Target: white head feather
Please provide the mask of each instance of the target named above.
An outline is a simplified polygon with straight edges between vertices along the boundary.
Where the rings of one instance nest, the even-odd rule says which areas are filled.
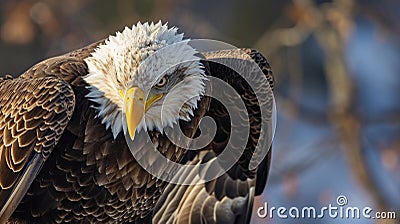
[[[131,28],[126,27],[122,32],[117,32],[115,36],[110,36],[103,45],[99,46],[91,56],[85,59],[90,73],[83,78],[89,85],[90,92],[87,96],[90,100],[98,104],[97,109],[98,115],[107,128],[111,128],[114,138],[122,131],[124,100],[119,93],[119,89],[124,93],[129,87],[138,86],[147,94],[158,81],[166,74],[173,73],[177,66],[184,69],[185,78],[168,92],[168,100],[163,103],[163,99],[153,105],[146,113],[142,121],[137,128],[138,132],[142,129],[149,130],[156,128],[160,131],[167,126],[173,126],[179,119],[188,120],[197,106],[197,102],[204,93],[204,71],[199,57],[194,54],[198,52],[188,44],[188,40],[183,40],[183,34],[178,34],[176,27],[170,28],[160,22],[148,24],[139,23]],[[181,107],[184,103],[186,107]]]

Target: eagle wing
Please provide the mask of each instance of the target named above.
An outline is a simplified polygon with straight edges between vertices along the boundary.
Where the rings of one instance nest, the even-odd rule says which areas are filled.
[[[72,115],[74,107],[74,94],[72,89],[68,83],[54,76],[50,76],[37,79],[26,79],[22,78],[12,79],[9,78],[0,80],[0,170],[0,222],[4,223],[9,217],[24,195],[46,159],[61,136],[63,131]]]
[[[84,59],[90,55],[98,45],[105,41],[101,40],[85,47],[63,55],[45,60],[35,65],[29,69],[18,78],[0,78],[0,197],[0,223],[5,223],[17,207],[41,169],[44,163],[62,136],[74,114],[77,98],[83,98],[81,89],[85,89],[85,83],[82,78],[86,74],[88,69]],[[79,95],[75,95],[77,90]]]
[[[230,115],[224,106],[216,100],[212,100],[206,116],[212,117],[216,123],[217,131],[213,141],[201,150],[188,152],[183,162],[190,165],[198,165],[199,169],[183,170],[176,177],[185,179],[186,185],[172,184],[168,185],[159,200],[153,212],[153,223],[249,223],[252,211],[254,196],[261,194],[265,186],[269,170],[271,154],[270,145],[272,139],[267,137],[269,133],[262,133],[261,128],[261,106],[267,107],[267,116],[271,118],[273,99],[272,92],[274,81],[271,69],[264,56],[255,50],[247,49],[238,49],[213,52],[204,54],[208,62],[209,75],[219,78],[232,86],[240,96],[244,103],[249,117],[250,129],[245,150],[236,163],[224,174],[213,180],[203,183],[200,177],[202,173],[207,173],[207,169],[199,165],[215,159],[224,149],[228,143],[231,132],[240,131],[230,127]],[[249,78],[259,82],[269,85],[269,88],[260,88],[261,94],[256,96],[252,88],[257,88],[263,85],[249,87],[248,83],[231,69],[219,63],[213,62],[213,59],[229,59],[233,58],[244,67],[249,60],[256,63],[266,77],[255,76],[250,74]],[[259,164],[257,168],[249,169],[253,156]],[[234,101],[234,96],[225,95],[229,101]],[[262,140],[268,143],[258,145]],[[201,129],[202,133],[207,131]]]

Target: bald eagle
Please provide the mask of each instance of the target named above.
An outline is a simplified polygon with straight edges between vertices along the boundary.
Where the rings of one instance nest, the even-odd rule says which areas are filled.
[[[266,183],[270,162],[270,145],[262,145],[260,149],[266,156],[260,159],[257,167],[250,168],[251,159],[256,151],[258,141],[264,137],[261,132],[261,107],[272,100],[270,94],[258,99],[249,84],[232,69],[211,60],[221,58],[237,58],[241,61],[251,61],[257,64],[263,77],[255,77],[255,80],[267,80],[267,86],[273,90],[273,78],[269,64],[261,54],[251,49],[224,50],[212,52],[199,52],[191,46],[175,28],[159,23],[139,23],[96,43],[60,56],[47,59],[33,66],[17,78],[0,78],[0,223],[236,223],[249,223],[254,196],[262,193]],[[190,171],[184,177],[191,184],[180,184],[155,177],[139,164],[126,141],[135,141],[137,133],[146,133],[157,150],[168,160],[181,164],[200,164],[215,158],[223,152],[235,127],[230,125],[230,116],[226,108],[215,99],[206,95],[207,81],[210,77],[217,77],[230,85],[239,95],[245,106],[250,127],[243,154],[237,160],[225,173],[205,182],[197,183],[196,177],[201,170]],[[199,128],[202,117],[211,117],[217,126],[212,141],[198,150],[189,150],[174,144],[163,131],[168,127],[179,127],[185,136],[193,139],[207,131]],[[180,171],[174,173],[175,178],[183,177]],[[138,142],[139,148],[150,143]],[[168,50],[155,55],[167,46]],[[160,116],[162,109],[164,116]]]

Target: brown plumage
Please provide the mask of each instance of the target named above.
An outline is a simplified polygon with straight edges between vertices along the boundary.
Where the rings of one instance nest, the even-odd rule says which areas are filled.
[[[89,72],[85,60],[104,40],[58,57],[51,58],[37,64],[16,79],[0,79],[0,223],[8,222],[13,223],[148,223],[152,221],[156,223],[188,223],[188,219],[193,223],[245,223],[250,219],[253,197],[261,193],[264,188],[268,173],[270,157],[270,152],[260,165],[260,169],[248,170],[249,162],[260,136],[260,111],[258,103],[271,102],[271,98],[254,100],[255,95],[246,83],[231,70],[215,63],[203,61],[207,75],[218,77],[232,85],[242,97],[249,113],[251,129],[245,152],[234,166],[227,173],[215,180],[200,185],[184,186],[169,184],[152,177],[134,159],[127,145],[123,134],[119,134],[115,140],[110,132],[96,115],[92,102],[85,97],[88,93],[87,84],[83,78]],[[207,97],[201,98],[192,120],[179,123],[186,136],[193,137],[196,133],[199,121],[205,115],[213,117],[217,124],[218,130],[213,142],[200,151],[188,152],[175,146],[164,136],[155,130],[149,132],[153,142],[158,142],[160,152],[173,161],[190,164],[196,164],[210,159],[222,152],[229,136],[229,117],[226,110],[218,102]],[[273,88],[273,81],[271,69],[263,56],[254,50],[244,49],[243,50],[218,52],[205,54],[206,58],[242,58],[237,55],[248,55],[239,60],[253,60],[258,64]],[[190,177],[202,171],[194,170]]]

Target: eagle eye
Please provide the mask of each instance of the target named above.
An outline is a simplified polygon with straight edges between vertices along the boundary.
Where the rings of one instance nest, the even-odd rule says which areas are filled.
[[[155,86],[155,87],[160,88],[164,87],[167,83],[168,81],[168,80],[165,76],[161,79],[160,80]]]

